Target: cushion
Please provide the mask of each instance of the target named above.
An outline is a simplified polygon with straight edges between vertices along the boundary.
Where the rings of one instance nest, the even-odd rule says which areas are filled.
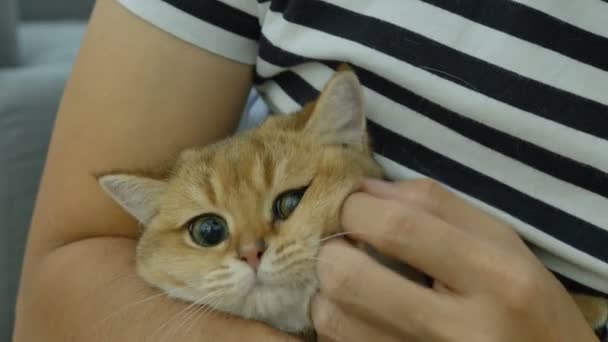
[[[20,24],[19,32],[22,62],[17,68],[0,68],[0,277],[0,341],[11,341],[13,313],[24,248],[31,214],[54,120],[62,92],[85,29],[85,23],[56,22]]]
[[[83,20],[88,18],[95,2],[94,0],[18,0],[21,14],[20,16],[22,20],[30,21],[49,20],[82,19]]]
[[[0,0],[0,69],[7,67],[17,65],[17,35],[16,31],[17,19],[17,11],[16,0]]]

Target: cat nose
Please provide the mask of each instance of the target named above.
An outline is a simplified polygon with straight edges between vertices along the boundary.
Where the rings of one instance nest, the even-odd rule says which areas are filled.
[[[264,254],[264,250],[257,246],[249,246],[251,247],[245,248],[241,251],[239,255],[239,259],[247,263],[251,266],[253,270],[257,271],[259,265],[261,261],[262,255]]]

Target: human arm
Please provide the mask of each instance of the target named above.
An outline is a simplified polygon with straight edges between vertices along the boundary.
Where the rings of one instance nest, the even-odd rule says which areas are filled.
[[[345,230],[355,239],[369,243],[381,251],[417,268],[436,279],[432,289],[412,282],[381,266],[364,254],[345,243],[334,243],[325,247],[319,258],[330,262],[320,262],[321,293],[313,302],[313,318],[317,331],[325,341],[343,340],[366,341],[370,335],[377,341],[532,341],[536,342],[571,341],[598,341],[591,329],[567,292],[533,255],[508,225],[472,206],[434,182],[424,180],[391,184],[374,181],[366,183],[363,193],[353,194],[345,204],[342,219]]]
[[[163,322],[168,322],[163,330],[170,331],[174,339],[182,341],[200,341],[202,337],[217,338],[228,341],[259,336],[265,341],[274,337],[282,341],[287,337],[261,325],[232,318],[228,321],[213,312],[184,323],[191,329],[180,329],[180,318],[168,321],[188,305],[159,296],[140,302],[154,293],[135,274],[133,262],[135,240],[138,234],[137,224],[104,194],[97,185],[95,175],[112,170],[167,170],[161,166],[170,163],[179,150],[189,146],[206,144],[226,136],[234,130],[251,83],[252,68],[210,53],[182,41],[138,19],[111,0],[99,0],[96,5],[81,51],[67,86],[55,126],[30,232],[17,311],[15,341],[141,341],[165,340],[167,336],[158,333],[149,337]]]

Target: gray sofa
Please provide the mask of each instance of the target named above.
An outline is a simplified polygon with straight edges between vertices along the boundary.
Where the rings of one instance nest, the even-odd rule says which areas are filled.
[[[45,157],[52,126],[62,91],[85,29],[86,21],[95,0],[0,0],[0,280],[0,341],[11,341],[14,305],[21,265],[21,260],[34,200]]]

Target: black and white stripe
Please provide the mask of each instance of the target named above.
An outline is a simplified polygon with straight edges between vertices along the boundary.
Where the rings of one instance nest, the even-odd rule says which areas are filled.
[[[603,92],[596,95],[606,103],[599,103],[588,98],[584,98],[536,80],[497,66],[487,61],[476,58],[414,32],[377,18],[367,16],[321,1],[273,1],[270,9],[275,12],[280,12],[285,21],[304,27],[321,31],[359,44],[414,66],[419,66],[440,77],[450,77],[452,81],[502,102],[604,139],[608,139],[608,99]],[[604,56],[608,56],[608,43],[604,41]],[[585,113],[586,119],[580,120],[581,113]],[[603,75],[604,81],[608,82],[608,75]],[[536,101],[540,97],[544,101]]]
[[[379,160],[391,176],[398,178],[433,177],[482,208],[510,222],[533,246],[549,268],[608,294],[608,175],[608,8],[608,3],[600,0],[498,0],[494,1],[472,0],[382,0],[275,0],[267,1],[121,0],[136,13],[161,26],[168,20],[144,14],[151,3],[170,4],[186,18],[194,18],[208,26],[201,35],[217,35],[211,43],[209,38],[191,42],[232,59],[255,64],[257,85],[271,106],[282,112],[295,111],[317,95],[340,62],[347,62],[353,66],[366,90],[370,128]],[[172,22],[173,31],[194,31],[191,22],[186,23]],[[190,36],[174,33],[187,40]]]
[[[604,37],[560,20],[548,14],[524,4],[520,4],[509,0],[480,1],[474,0],[458,1],[422,0],[427,3],[478,23],[548,49],[608,72],[608,60],[606,56],[607,50]],[[534,23],[534,25],[528,25],[524,23]],[[517,22],[511,19],[517,17]],[[551,39],[554,37],[560,37],[560,39]],[[538,27],[544,28],[540,31]]]
[[[203,21],[222,28],[240,36],[253,40],[259,39],[260,29],[256,13],[243,6],[235,7],[244,2],[232,1],[226,3],[217,1],[201,1],[179,0],[162,0],[166,3]]]

